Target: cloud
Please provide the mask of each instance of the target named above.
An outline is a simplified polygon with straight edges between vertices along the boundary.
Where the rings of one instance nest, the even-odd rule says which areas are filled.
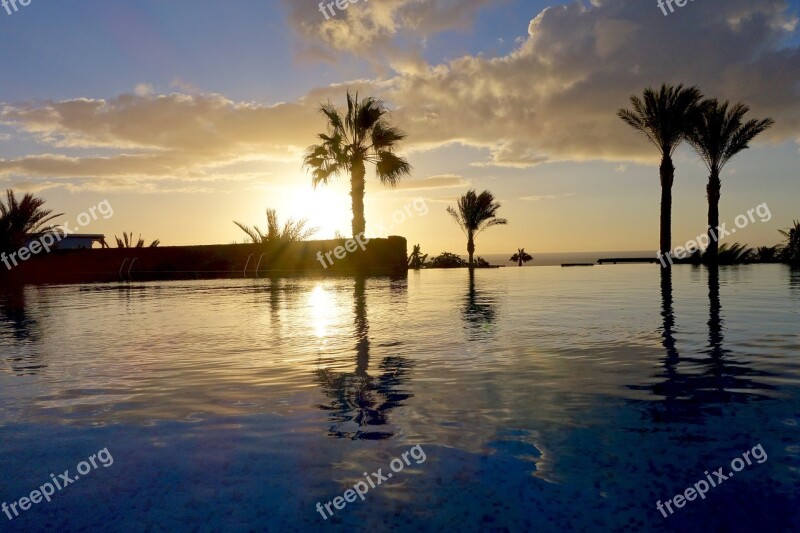
[[[183,94],[153,95],[140,90],[138,95],[127,94],[108,100],[83,98],[79,99],[6,105],[0,111],[0,123],[14,128],[50,148],[48,152],[9,159],[0,159],[0,177],[18,176],[50,178],[92,178],[163,179],[168,178],[201,179],[213,176],[223,180],[229,169],[244,163],[299,162],[302,151],[314,138],[313,132],[321,126],[321,121],[312,106],[296,104],[263,105],[244,102],[234,102],[216,94],[187,95]],[[109,154],[97,155],[98,150]]]
[[[658,8],[648,3],[623,0],[596,0],[590,9],[579,3],[545,9],[529,22],[527,39],[509,55],[495,59],[467,56],[411,74],[402,73],[392,79],[385,97],[397,105],[398,119],[414,142],[432,144],[457,141],[470,146],[489,149],[490,157],[484,164],[524,167],[547,161],[572,160],[653,161],[657,154],[616,117],[616,110],[627,105],[629,96],[661,82],[697,84],[707,95],[749,103],[755,116],[774,116],[779,122],[762,138],[777,141],[800,138],[800,49],[784,46],[794,22],[783,0],[707,2],[691,4],[692,16],[666,19]]]
[[[353,3],[345,4],[346,10],[334,9],[336,15],[323,15],[317,2],[299,2],[295,0],[282,0],[289,13],[289,21],[299,37],[300,56],[319,60],[336,62],[344,52],[375,60],[389,60],[395,69],[413,69],[422,65],[419,53],[421,41],[432,35],[447,30],[469,28],[479,8],[492,4],[492,0],[383,0],[377,1],[357,0]]]
[[[456,187],[464,187],[469,186],[470,182],[461,176],[455,175],[442,175],[440,176],[433,176],[419,180],[407,180],[400,183],[396,188],[402,190],[413,190],[436,189]]]
[[[574,196],[574,194],[570,194],[556,195],[539,195],[520,197],[519,200],[534,202],[544,200],[552,200]]]
[[[150,84],[141,83],[136,86],[134,92],[138,96],[144,97],[154,94],[154,87]]]
[[[627,105],[629,95],[662,82],[697,84],[710,96],[743,101],[753,108],[752,116],[773,116],[778,123],[759,139],[775,141],[800,140],[800,48],[786,44],[789,37],[797,37],[797,25],[784,0],[697,2],[666,18],[654,4],[624,0],[594,0],[591,7],[576,3],[546,9],[518,23],[528,31],[515,50],[501,57],[466,56],[434,66],[415,58],[414,68],[396,67],[393,75],[315,88],[298,100],[271,105],[239,101],[185,87],[185,92],[155,95],[151,86],[111,98],[85,98],[5,104],[0,107],[0,124],[39,143],[43,152],[0,160],[0,179],[101,181],[117,185],[175,179],[187,181],[250,179],[254,166],[263,166],[266,173],[275,162],[300,165],[302,151],[326,126],[316,107],[328,99],[341,104],[346,88],[383,97],[393,108],[393,118],[409,135],[401,147],[405,154],[456,144],[476,149],[474,165],[523,168],[547,162],[595,160],[653,162],[657,152],[616,117],[616,109]],[[371,47],[384,47],[388,54],[405,50],[396,40],[399,35],[424,35],[468,24],[483,1],[390,0],[350,5],[346,22],[364,33],[322,34],[339,48],[357,53]],[[295,26],[307,23],[319,30],[321,13],[303,23],[317,5],[292,2],[289,15]],[[457,186],[459,176],[436,176],[406,186]]]

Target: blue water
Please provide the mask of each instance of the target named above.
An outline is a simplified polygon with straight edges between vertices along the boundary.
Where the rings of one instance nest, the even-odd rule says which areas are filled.
[[[721,268],[718,273],[695,267],[676,267],[670,275],[653,265],[574,268],[547,267],[477,271],[472,280],[466,270],[411,272],[405,280],[339,278],[136,283],[112,285],[2,287],[0,294],[0,502],[16,502],[66,470],[73,477],[81,460],[87,473],[52,496],[9,519],[0,511],[1,531],[353,531],[800,531],[800,273],[776,264]],[[760,444],[766,456],[665,517],[655,508],[721,467],[730,474],[730,461]],[[387,479],[341,509],[324,506],[380,468]],[[89,457],[106,448],[114,463],[89,468]],[[406,463],[388,479],[391,461],[406,452]]]

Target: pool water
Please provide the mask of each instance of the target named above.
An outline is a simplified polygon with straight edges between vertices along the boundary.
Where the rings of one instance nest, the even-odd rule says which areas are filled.
[[[620,265],[577,269],[553,267],[410,272],[407,279],[371,278],[257,279],[52,286],[5,286],[0,291],[0,501],[11,505],[66,471],[86,473],[45,500],[0,516],[1,531],[288,531],[337,530],[416,531],[800,531],[800,272],[778,265],[663,270],[654,265]],[[764,456],[664,517],[656,507],[711,475],[760,444]],[[353,501],[335,499],[369,477],[375,486]],[[106,449],[113,462],[105,467],[96,452]]]

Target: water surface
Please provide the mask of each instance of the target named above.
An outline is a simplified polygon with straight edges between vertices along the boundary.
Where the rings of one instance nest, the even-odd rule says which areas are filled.
[[[800,273],[776,264],[723,268],[676,267],[671,274],[650,264],[571,269],[551,267],[477,271],[471,278],[466,270],[411,272],[406,280],[337,278],[137,283],[102,285],[4,287],[0,293],[0,498],[11,503],[105,447],[115,462],[96,470],[10,521],[0,513],[3,531],[121,531],[306,531],[320,528],[401,531],[609,531],[613,530],[698,531],[800,530],[800,402]],[[655,505],[675,495],[760,443],[768,455],[665,519]],[[387,474],[391,461],[418,444],[426,455],[325,520],[316,509],[380,468]]]

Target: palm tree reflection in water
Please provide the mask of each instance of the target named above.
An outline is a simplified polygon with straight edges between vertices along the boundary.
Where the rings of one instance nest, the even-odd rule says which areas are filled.
[[[334,424],[329,428],[328,435],[338,438],[373,440],[387,439],[394,435],[388,426],[389,422],[388,414],[391,409],[402,406],[404,401],[413,396],[407,389],[409,375],[412,365],[408,358],[398,355],[384,357],[378,367],[380,374],[377,378],[369,375],[370,352],[369,326],[365,290],[365,279],[360,277],[355,279],[354,304],[356,351],[356,365],[353,372],[338,372],[328,369],[320,369],[316,371],[316,380],[322,388],[324,394],[330,399],[330,403],[318,406],[323,410],[329,412],[329,420]]]
[[[662,362],[663,370],[654,376],[661,381],[650,385],[634,385],[629,388],[636,390],[649,390],[663,399],[650,407],[652,418],[659,422],[683,422],[702,419],[707,415],[719,412],[719,407],[724,404],[746,402],[766,398],[762,391],[775,390],[774,386],[758,382],[751,378],[771,376],[767,372],[755,370],[750,363],[736,357],[724,348],[724,323],[720,295],[719,267],[707,266],[709,306],[707,357],[691,354],[680,356],[675,337],[676,331],[672,291],[672,269],[661,269],[662,315],[663,322],[662,341],[666,354]]]
[[[494,300],[476,289],[475,280],[475,270],[469,269],[469,286],[467,294],[464,300],[464,306],[462,310],[462,315],[467,327],[469,340],[477,340],[486,339],[492,336],[493,332],[493,327],[496,316],[496,309]]]
[[[10,335],[15,341],[16,346],[12,354],[0,354],[0,357],[4,358],[14,372],[21,375],[32,375],[37,374],[47,366],[42,360],[42,356],[36,345],[39,338],[39,322],[28,312],[24,284],[13,282],[6,283],[4,279],[0,291],[0,335],[6,336],[4,329],[8,328]]]

